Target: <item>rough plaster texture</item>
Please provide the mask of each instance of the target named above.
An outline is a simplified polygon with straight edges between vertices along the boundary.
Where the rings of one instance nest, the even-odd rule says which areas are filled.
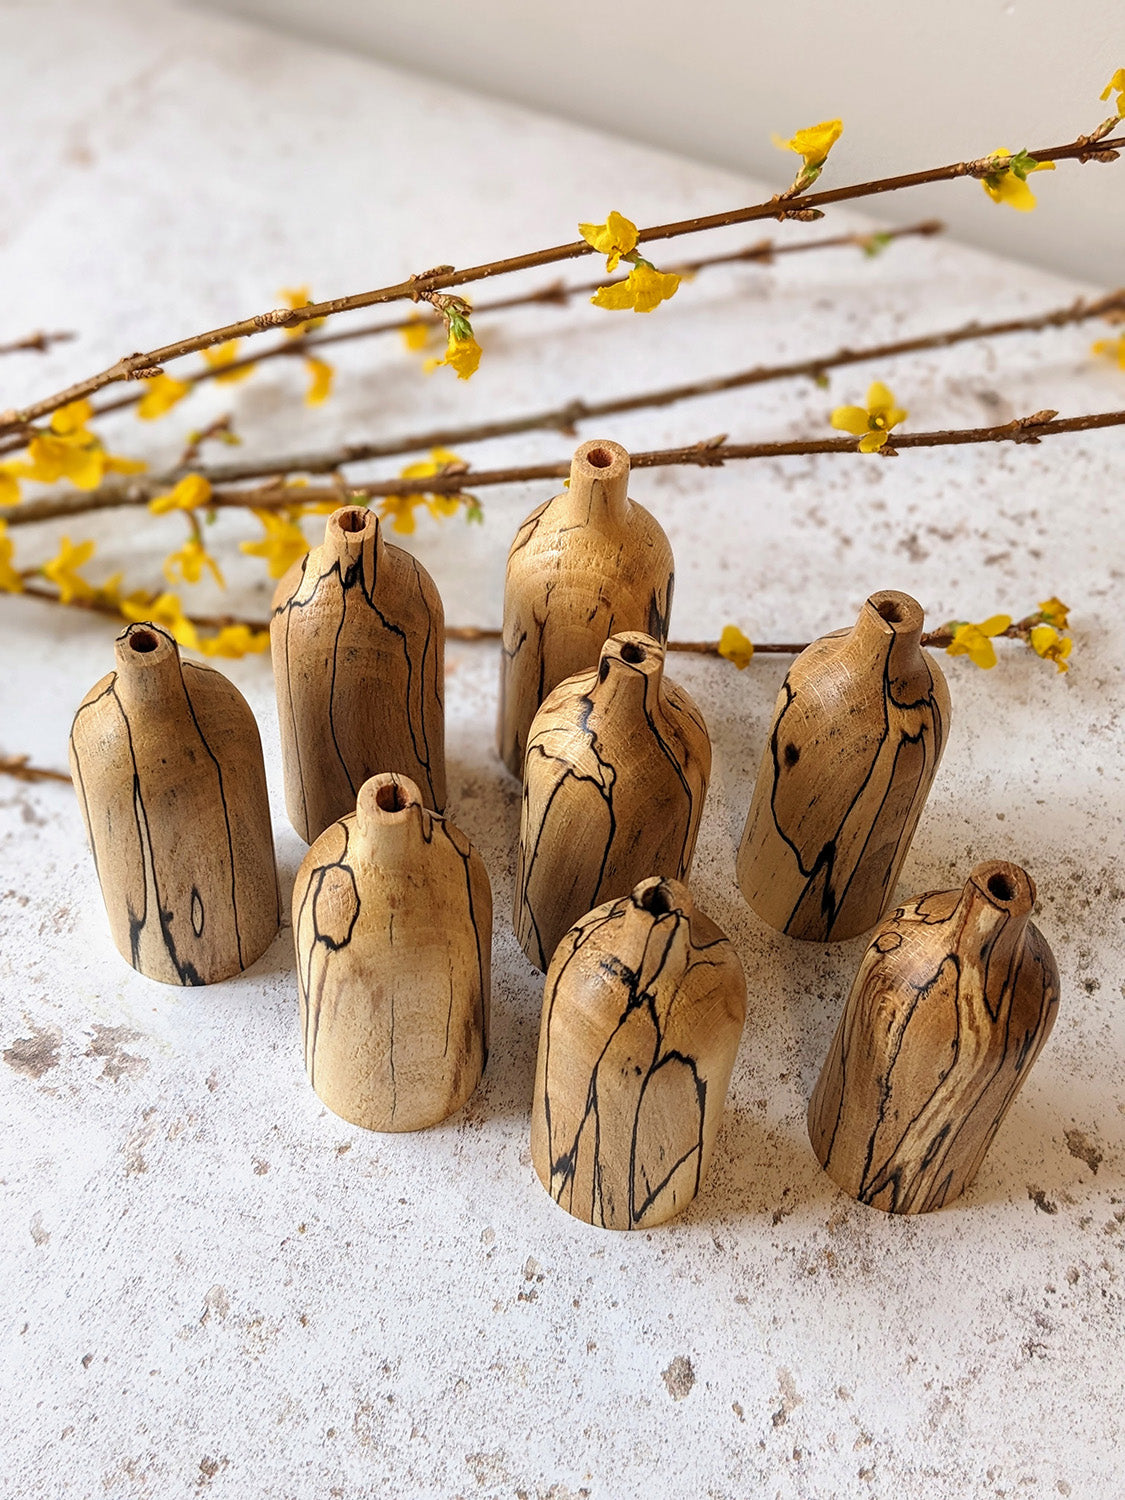
[[[492,754],[495,648],[451,645],[447,688],[452,812],[485,856],[496,894],[494,1046],[482,1089],[455,1119],[416,1137],[371,1136],[326,1114],[301,1071],[289,931],[240,979],[199,991],[163,989],[130,972],[111,947],[74,799],[63,785],[0,784],[0,1027],[3,1317],[0,1490],[15,1497],[260,1497],[893,1497],[1120,1494],[1125,1213],[1122,989],[1120,432],[1022,446],[637,474],[631,489],[667,527],[679,560],[674,634],[711,637],[730,619],[760,639],[799,638],[847,623],[869,590],[906,587],[940,620],[1028,608],[1054,591],[1075,606],[1075,668],[1066,678],[1017,648],[990,674],[951,660],[951,743],[902,879],[904,892],[953,884],[979,857],[1011,857],[1032,871],[1064,981],[1056,1031],[965,1200],[933,1217],[896,1221],[844,1199],[818,1169],[805,1137],[804,1109],[863,943],[811,948],[778,939],[742,906],[732,857],[784,660],[675,662],[712,727],[716,768],[693,882],[700,902],[734,938],[749,974],[750,1012],[710,1183],[689,1213],[654,1233],[618,1236],[573,1223],[544,1194],[529,1163],[528,1112],[541,988],[506,923],[519,796]],[[574,222],[619,207],[642,221],[755,198],[753,184],[228,23],[101,2],[66,12],[64,43],[36,6],[0,16],[7,110],[0,252],[8,332],[73,326],[81,342],[0,366],[0,407],[170,336],[272,305],[278,285],[306,280],[325,294],[571,236]],[[213,389],[151,428],[123,416],[107,431],[117,449],[166,457],[204,417],[233,404],[248,451],[265,452],[612,392],[1060,302],[1080,288],[950,243],[917,241],[873,261],[839,251],[702,276],[651,318],[548,308],[479,322],[488,355],[472,384],[421,375],[395,340],[348,345],[332,402],[313,414],[298,405],[303,376],[277,363],[232,392]],[[1121,374],[1088,360],[1088,329],[981,344],[834,377],[829,393],[795,382],[638,414],[600,430],[628,445],[824,431],[828,408],[886,377],[920,429],[1056,407],[1068,412],[1121,405]],[[4,600],[0,749],[61,766],[72,707],[109,664],[113,626],[16,599]],[[484,527],[424,522],[410,542],[443,589],[450,622],[496,623],[507,539],[549,486],[486,492]],[[153,582],[178,526],[112,515],[70,530],[100,539],[92,573]],[[285,886],[304,850],[285,822],[268,663],[263,657],[229,665],[263,727]],[[236,603],[262,613],[270,586],[233,545],[253,524],[230,516],[217,527]],[[565,454],[566,439],[545,433],[473,449],[476,464]],[[20,560],[47,556],[58,528],[19,533]]]

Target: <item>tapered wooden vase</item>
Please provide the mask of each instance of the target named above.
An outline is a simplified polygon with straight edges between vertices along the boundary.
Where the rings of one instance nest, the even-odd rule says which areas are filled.
[[[530,723],[546,695],[567,677],[594,667],[604,640],[618,631],[643,631],[665,645],[673,587],[672,550],[660,525],[648,511],[628,498],[629,460],[625,449],[607,440],[582,443],[572,459],[569,488],[531,513],[519,530],[509,552],[505,584],[498,740],[499,755],[513,775],[521,776]]]
[[[77,711],[70,736],[70,764],[114,940],[121,954],[144,976],[170,984],[201,985],[228,978],[252,964],[269,945],[279,928],[280,908],[268,798],[260,738],[251,708],[221,672],[181,657],[175,640],[154,624],[133,624],[116,639],[116,668],[91,689]]]
[[[642,881],[629,895],[593,909],[564,936],[548,969],[542,1013],[531,1131],[532,1158],[539,1178],[554,1199],[573,1216],[609,1229],[647,1229],[677,1215],[698,1193],[708,1170],[745,1017],[745,981],[735,948],[712,921],[697,909],[684,885],[657,877]]]
[[[529,960],[544,971],[560,939],[578,919],[605,900],[627,894],[644,877],[655,875],[682,881],[688,878],[710,773],[711,745],[703,719],[688,693],[664,676],[664,649],[653,637],[633,632],[614,634],[601,648],[600,661],[590,670],[565,680],[546,698],[532,722],[527,749],[513,917],[516,934]]]
[[[1001,1123],[1054,1025],[1059,991],[1058,971],[1048,944],[1029,919],[1036,893],[1030,877],[1016,865],[997,861],[976,865],[963,889],[914,897],[881,925],[863,959],[811,1101],[808,1118],[810,1139],[824,1170],[848,1195],[889,1212],[914,1213],[940,1208],[961,1194],[972,1182]]]
[[[328,517],[324,542],[286,572],[274,594],[271,633],[287,809],[295,830],[308,842],[355,807],[358,790],[369,777],[381,771],[397,771],[415,781],[427,806],[440,811],[446,801],[443,704],[444,620],[442,603],[431,577],[409,553],[384,541],[377,516],[365,508],[343,507]]]
[[[871,928],[887,910],[945,745],[950,710],[948,690],[941,669],[920,644],[924,612],[909,595],[887,590],[872,595],[864,604],[854,627],[816,640],[793,663],[780,692],[738,854],[737,873],[743,896],[763,920],[791,937],[822,942],[851,938]]]
[[[480,1081],[486,1055],[490,997],[491,895],[484,864],[456,826],[424,806],[420,789],[406,777],[382,772],[360,789],[356,810],[328,828],[311,846],[298,872],[293,893],[293,917],[304,1055],[310,1082],[325,1105],[349,1122],[376,1131],[414,1131],[439,1123],[463,1105]]]

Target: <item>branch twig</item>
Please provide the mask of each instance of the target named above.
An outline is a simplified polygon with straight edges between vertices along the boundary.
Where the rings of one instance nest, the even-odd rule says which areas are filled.
[[[39,331],[19,339],[5,344],[0,344],[0,355],[27,351],[46,352],[52,344],[73,340],[77,336],[72,332],[63,331],[51,333]]]
[[[72,780],[70,775],[53,769],[40,767],[30,764],[28,755],[0,756],[0,774],[4,774],[25,782],[33,783],[43,781],[53,781],[71,784]]]

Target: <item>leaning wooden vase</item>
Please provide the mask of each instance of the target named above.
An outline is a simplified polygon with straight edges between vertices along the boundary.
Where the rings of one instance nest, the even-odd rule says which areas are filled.
[[[539,1178],[552,1197],[573,1216],[609,1229],[646,1229],[677,1215],[697,1194],[706,1176],[745,1019],[745,981],[734,947],[677,882],[653,877],[641,882],[630,894],[592,910],[562,938],[548,971],[542,1013],[531,1130],[532,1158]]]
[[[295,830],[309,843],[337,819],[354,810],[359,787],[377,772],[395,770],[414,780],[426,805],[440,812],[446,796],[443,710],[444,620],[441,598],[430,576],[410,554],[386,542],[374,511],[345,506],[328,517],[324,542],[291,567],[275,590],[271,634],[287,809]]]
[[[88,692],[75,716],[70,738],[70,764],[115,944],[132,966],[151,979],[178,985],[203,985],[227,978],[248,967],[265,951],[280,927],[280,904],[261,740],[251,709],[239,692],[219,671],[181,657],[175,640],[155,624],[132,624],[115,641],[116,668]]]
[[[1016,865],[997,861],[976,865],[963,888],[914,897],[882,924],[864,956],[809,1107],[809,1138],[825,1171],[850,1196],[891,1213],[916,1213],[939,1208],[961,1194],[972,1182],[1003,1119],[1053,1027],[1059,994],[1058,970],[1048,944],[1029,919],[1036,893],[1030,877]]]
[[[640,633],[618,633],[609,638],[592,668],[563,682],[545,699],[531,725],[527,751],[513,914],[515,932],[530,962],[545,971],[562,934],[597,904],[628,893],[644,877],[657,875],[685,882],[690,870],[711,768],[711,745],[701,714],[688,694],[664,676],[664,649],[655,639]]]
[[[360,790],[356,810],[324,831],[309,849],[296,877],[292,906],[305,1063],[313,1088],[330,1110],[352,1123],[377,1131],[415,1131],[438,1123],[462,1106],[479,1083],[486,1057],[490,994],[491,894],[486,870],[479,856],[456,826],[423,806],[421,790],[408,778],[385,772],[368,780]]]
[[[875,593],[865,603],[853,628],[816,640],[793,662],[779,695],[738,854],[737,873],[743,896],[763,920],[791,937],[822,942],[848,939],[869,930],[887,910],[945,745],[950,713],[948,690],[940,666],[920,645],[924,612],[909,595],[889,590]]]
[[[673,552],[661,527],[649,512],[628,498],[629,458],[617,443],[595,440],[580,445],[572,459],[569,488],[531,513],[520,527],[509,553],[505,580],[498,739],[499,755],[514,776],[521,776],[530,723],[546,695],[566,678],[593,667],[603,642],[616,631],[643,631],[665,645],[673,587]]]

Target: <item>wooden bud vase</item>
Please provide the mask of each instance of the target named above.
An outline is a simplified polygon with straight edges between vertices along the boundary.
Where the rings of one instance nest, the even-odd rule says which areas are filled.
[[[421,790],[406,777],[384,772],[368,780],[360,790],[356,810],[322,832],[308,852],[296,877],[292,906],[305,1063],[314,1090],[333,1112],[354,1124],[376,1131],[411,1131],[434,1125],[460,1108],[477,1088],[486,1058],[490,994],[491,892],[484,864],[463,834],[450,822],[423,806]]]
[[[744,898],[763,920],[791,937],[822,942],[848,939],[869,930],[887,910],[944,747],[950,714],[949,694],[942,671],[930,654],[921,649],[923,609],[906,594],[888,590],[873,594],[864,604],[854,627],[816,640],[794,662],[780,691],[738,854],[737,876]]]
[[[505,582],[498,741],[499,755],[514,776],[521,776],[530,723],[546,695],[566,678],[593,667],[603,642],[616,631],[643,631],[665,645],[673,588],[673,559],[670,544],[654,516],[628,498],[629,458],[623,447],[609,441],[589,441],[577,448],[572,461],[569,488],[531,513],[520,528],[509,552]]]
[[[544,701],[532,723],[527,750],[513,916],[515,932],[529,961],[544,971],[563,933],[597,904],[628,893],[644,877],[655,875],[683,881],[688,878],[710,774],[712,748],[702,716],[688,693],[663,676],[664,648],[642,633],[618,633],[605,642],[597,665],[559,685]]]
[[[443,709],[444,617],[440,596],[430,576],[409,553],[384,541],[376,514],[362,507],[343,507],[328,517],[324,543],[287,570],[274,595],[271,640],[278,706],[287,811],[295,830],[309,843],[334,821],[355,810],[357,791],[373,774],[393,769],[418,784],[425,805],[439,811],[446,801]]]
[[[156,625],[138,622],[124,631],[115,644],[116,669],[93,686],[76,712],[70,737],[70,764],[114,940],[119,952],[144,976],[170,984],[202,986],[237,974],[260,958],[280,927],[280,904],[261,740],[251,709],[237,689],[219,671],[181,657],[175,640]]]
[[[1028,920],[1036,897],[1032,880],[1019,866],[997,861],[976,865],[963,888],[914,897],[882,924],[864,956],[810,1104],[808,1120],[812,1147],[828,1175],[851,1197],[891,1212],[914,1213],[940,1208],[970,1186],[1000,1124],[1053,1027],[1059,992],[1059,974],[1048,943]]]
[[[531,1154],[540,1181],[560,1205],[577,1218],[609,1229],[647,1229],[676,1215],[696,1196],[706,1176],[742,1031],[746,1007],[745,980],[735,948],[712,921],[696,908],[684,885],[650,877],[626,896],[593,909],[566,934],[556,951],[546,978],[531,1125]]]

